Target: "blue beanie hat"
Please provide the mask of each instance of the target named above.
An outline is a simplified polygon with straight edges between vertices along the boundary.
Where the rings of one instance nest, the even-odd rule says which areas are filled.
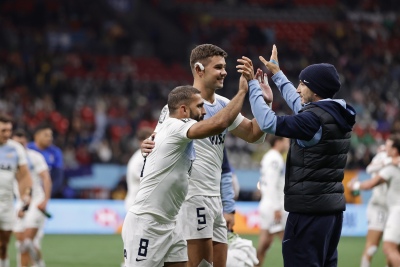
[[[302,70],[299,76],[299,80],[303,82],[309,89],[319,96],[323,98],[331,98],[340,90],[341,86],[340,79],[339,81],[339,76],[336,69],[333,65],[325,63],[321,63],[319,64],[314,64],[309,66]]]

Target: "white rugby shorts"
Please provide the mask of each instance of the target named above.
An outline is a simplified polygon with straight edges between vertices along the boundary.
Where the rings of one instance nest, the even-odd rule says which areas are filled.
[[[383,232],[385,228],[387,217],[388,219],[388,210],[386,206],[379,205],[377,204],[369,203],[367,207],[368,230],[372,230],[379,231]]]
[[[384,231],[383,237],[383,241],[386,242],[392,242],[398,245],[400,244],[400,223],[399,225],[400,219],[400,207],[396,207],[394,208],[390,208],[389,213]]]
[[[286,224],[288,214],[285,210],[281,210],[281,212],[282,216],[280,221],[276,223],[274,213],[275,212],[274,208],[270,205],[260,205],[259,207],[260,223],[260,229],[269,231],[269,233],[274,234],[279,232],[284,231]]]
[[[194,196],[184,201],[179,214],[180,223],[182,223],[183,232],[186,240],[212,238],[213,241],[227,244],[227,230],[226,221],[223,215],[223,211],[221,199],[219,196]]]
[[[138,215],[131,212],[128,212],[124,221],[122,232],[122,237],[124,245],[124,253],[125,267],[159,267],[163,266],[165,262],[184,262],[188,261],[187,248],[187,243],[182,234],[181,229],[177,229],[176,222],[165,224],[159,223],[150,216]]]

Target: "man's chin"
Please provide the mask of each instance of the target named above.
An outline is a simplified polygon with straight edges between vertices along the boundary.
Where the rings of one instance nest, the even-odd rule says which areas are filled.
[[[216,84],[215,88],[216,90],[221,89],[222,89],[224,85],[222,84],[224,83],[219,83],[217,84]]]

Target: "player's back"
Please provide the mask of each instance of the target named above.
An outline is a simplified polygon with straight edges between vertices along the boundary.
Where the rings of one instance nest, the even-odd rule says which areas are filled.
[[[148,214],[156,218],[160,221],[175,221],[180,208],[186,196],[187,192],[189,175],[191,170],[192,164],[195,158],[193,143],[186,135],[187,131],[196,121],[189,119],[183,119],[167,118],[160,127],[155,137],[155,148],[147,157],[143,169],[138,193],[132,207],[128,210],[136,214]]]
[[[381,185],[375,186],[372,190],[372,194],[369,203],[373,204],[377,204],[382,206],[386,206],[387,205],[386,201],[387,195],[387,191],[388,187],[386,183],[379,184]],[[371,164],[380,164],[389,158],[386,152],[382,151],[377,154],[374,157],[371,162]],[[376,175],[380,172],[376,172],[372,173],[372,177]]]
[[[44,198],[45,197],[43,188],[41,182],[41,178],[39,174],[43,172],[44,171],[48,170],[48,167],[46,162],[42,154],[36,151],[31,149],[27,149],[27,154],[31,172],[32,182],[32,201],[39,201],[41,202]]]
[[[260,178],[260,189],[262,196],[261,202],[263,205],[268,204],[275,204],[271,202],[278,201],[283,205],[284,199],[284,193],[283,193],[285,181],[285,164],[282,155],[278,151],[274,149],[270,149],[263,157],[261,161]]]

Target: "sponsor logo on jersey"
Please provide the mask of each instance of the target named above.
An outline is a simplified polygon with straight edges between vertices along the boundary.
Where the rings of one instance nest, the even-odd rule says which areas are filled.
[[[9,164],[0,164],[0,169],[3,170],[11,171],[12,170],[12,166]]]
[[[226,134],[221,133],[221,134],[216,135],[209,137],[209,139],[212,145],[219,145],[224,144]]]

